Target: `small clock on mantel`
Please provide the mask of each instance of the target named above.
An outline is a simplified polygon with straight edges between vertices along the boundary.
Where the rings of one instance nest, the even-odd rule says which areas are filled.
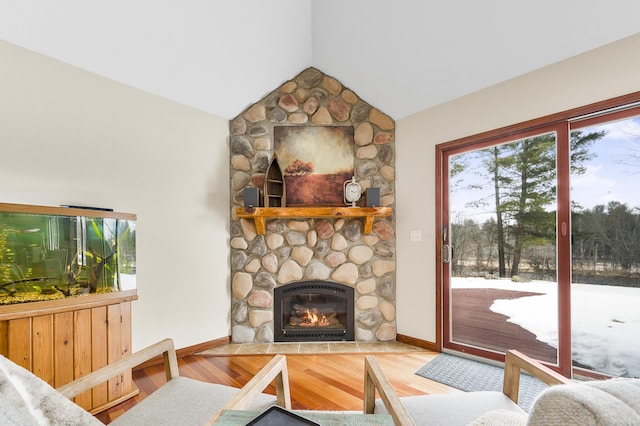
[[[356,182],[355,176],[350,180],[344,181],[344,201],[347,205],[351,204],[352,207],[356,207],[356,202],[361,198],[362,194],[362,189],[359,183]]]

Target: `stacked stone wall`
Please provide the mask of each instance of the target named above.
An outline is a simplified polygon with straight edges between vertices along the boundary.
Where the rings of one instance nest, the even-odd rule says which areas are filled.
[[[262,188],[266,171],[274,152],[273,130],[274,126],[354,126],[355,176],[363,188],[380,187],[382,206],[395,207],[395,122],[385,114],[365,102],[335,79],[314,68],[309,68],[249,107],[230,122],[231,249],[232,341],[236,343],[273,342],[273,289],[277,286],[304,280],[329,280],[355,287],[355,341],[390,341],[396,338],[395,296],[396,292],[395,270],[396,266],[395,215],[375,220],[371,234],[363,234],[363,219],[269,219],[265,235],[258,235],[253,220],[236,218],[235,209],[243,205],[243,189],[248,186]]]

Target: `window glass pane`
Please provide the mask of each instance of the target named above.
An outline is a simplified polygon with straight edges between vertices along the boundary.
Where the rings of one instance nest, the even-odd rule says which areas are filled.
[[[638,188],[640,180],[640,118],[634,117],[623,120],[576,130],[571,133],[571,196],[572,218],[572,354],[574,366],[617,376],[640,377],[640,192]]]
[[[515,348],[541,360],[557,363],[558,335],[556,265],[556,133],[548,133],[449,157],[449,208],[452,252],[450,266],[450,338],[454,342],[502,352]]]

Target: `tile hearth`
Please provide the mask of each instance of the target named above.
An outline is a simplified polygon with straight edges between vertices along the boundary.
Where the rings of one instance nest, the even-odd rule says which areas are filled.
[[[203,351],[197,355],[244,355],[267,354],[317,354],[346,353],[388,353],[419,352],[426,351],[426,349],[411,345],[394,341],[392,342],[358,342],[351,341],[347,342],[304,342],[266,343],[252,343],[236,344],[232,343]]]

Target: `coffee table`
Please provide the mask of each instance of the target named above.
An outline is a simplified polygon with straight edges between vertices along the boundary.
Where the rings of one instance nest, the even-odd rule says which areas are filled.
[[[314,411],[292,410],[291,412],[321,425],[322,426],[393,426],[393,420],[390,414],[365,414],[354,412],[332,411]],[[245,426],[262,413],[255,411],[225,410],[218,418],[214,425],[227,426]]]

